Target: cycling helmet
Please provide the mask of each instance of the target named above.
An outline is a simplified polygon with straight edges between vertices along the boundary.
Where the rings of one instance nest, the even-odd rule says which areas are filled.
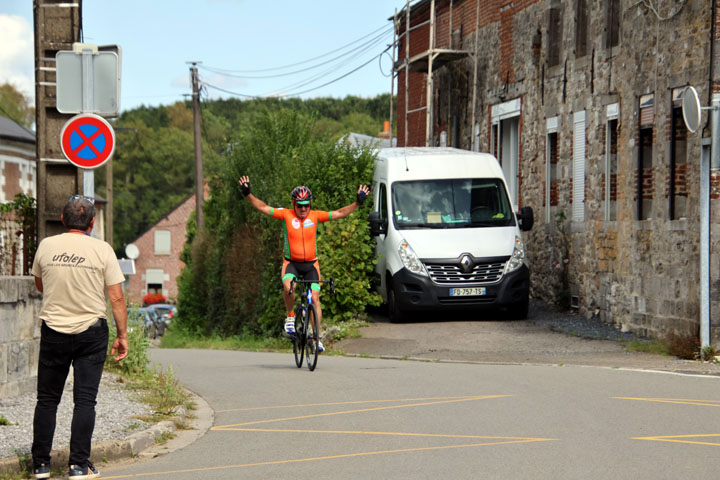
[[[298,186],[293,189],[291,196],[293,202],[301,205],[305,205],[309,204],[312,199],[312,193],[308,187],[302,186]]]

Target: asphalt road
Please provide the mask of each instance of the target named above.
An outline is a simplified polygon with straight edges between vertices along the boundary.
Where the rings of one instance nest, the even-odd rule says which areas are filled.
[[[372,314],[370,326],[360,329],[360,338],[346,338],[333,346],[348,355],[373,356],[380,358],[415,359],[438,361],[456,361],[501,364],[561,365],[593,366],[628,369],[658,370],[671,372],[720,375],[720,364],[679,359],[675,357],[628,350],[626,342],[649,343],[648,339],[642,339],[628,332],[623,332],[595,318],[588,318],[575,313],[554,311],[541,302],[531,301],[529,319],[522,321],[509,321],[491,312],[454,312],[444,316],[438,322],[438,313],[430,312],[424,315],[414,315],[411,321],[398,324],[390,323],[381,310]]]
[[[182,383],[206,400],[215,413],[212,429],[185,448],[151,459],[103,467],[102,478],[233,479],[436,479],[440,478],[627,479],[713,478],[720,469],[720,377],[579,366],[478,364],[459,362],[412,361],[322,356],[316,372],[295,368],[291,354],[152,349],[152,360],[171,366]]]

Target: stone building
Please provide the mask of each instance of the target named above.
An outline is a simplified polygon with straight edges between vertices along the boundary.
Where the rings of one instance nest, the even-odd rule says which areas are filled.
[[[715,346],[720,338],[720,166],[710,153],[710,113],[703,112],[697,133],[689,133],[682,118],[682,97],[687,86],[694,86],[704,107],[720,92],[720,0],[636,0],[421,0],[407,5],[394,19],[398,41],[396,58],[398,146],[443,145],[494,153],[503,166],[515,205],[534,207],[536,227],[525,235],[532,271],[531,294],[544,300],[566,302],[585,316],[595,315],[608,322],[650,337],[698,336],[702,307],[709,305],[710,338]],[[701,270],[702,238],[710,250],[710,273]],[[700,221],[703,201],[710,213]],[[701,297],[701,284],[710,292]],[[700,236],[705,224],[710,235]]]

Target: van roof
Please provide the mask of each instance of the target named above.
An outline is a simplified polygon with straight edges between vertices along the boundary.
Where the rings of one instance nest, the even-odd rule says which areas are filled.
[[[386,163],[386,173],[389,181],[424,179],[431,178],[504,178],[501,166],[493,155],[452,148],[440,147],[405,147],[403,148],[386,148],[380,149],[376,161],[379,165]]]

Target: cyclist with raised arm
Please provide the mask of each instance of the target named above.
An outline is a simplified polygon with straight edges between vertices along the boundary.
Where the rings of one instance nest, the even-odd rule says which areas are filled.
[[[332,212],[316,210],[311,210],[312,192],[306,186],[297,186],[291,193],[292,209],[270,207],[251,193],[249,176],[243,176],[238,180],[243,194],[257,210],[265,214],[285,221],[283,264],[281,273],[283,285],[283,298],[287,313],[284,328],[287,334],[295,334],[294,304],[295,296],[290,291],[291,280],[300,276],[308,281],[321,280],[319,265],[316,250],[316,233],[318,224],[332,220],[338,220],[348,216],[363,204],[369,192],[369,188],[363,184],[359,186],[355,202]],[[313,300],[317,311],[317,329],[320,333],[321,309],[319,298],[320,284],[313,283],[311,287]],[[324,345],[319,341],[318,350],[324,352]]]

